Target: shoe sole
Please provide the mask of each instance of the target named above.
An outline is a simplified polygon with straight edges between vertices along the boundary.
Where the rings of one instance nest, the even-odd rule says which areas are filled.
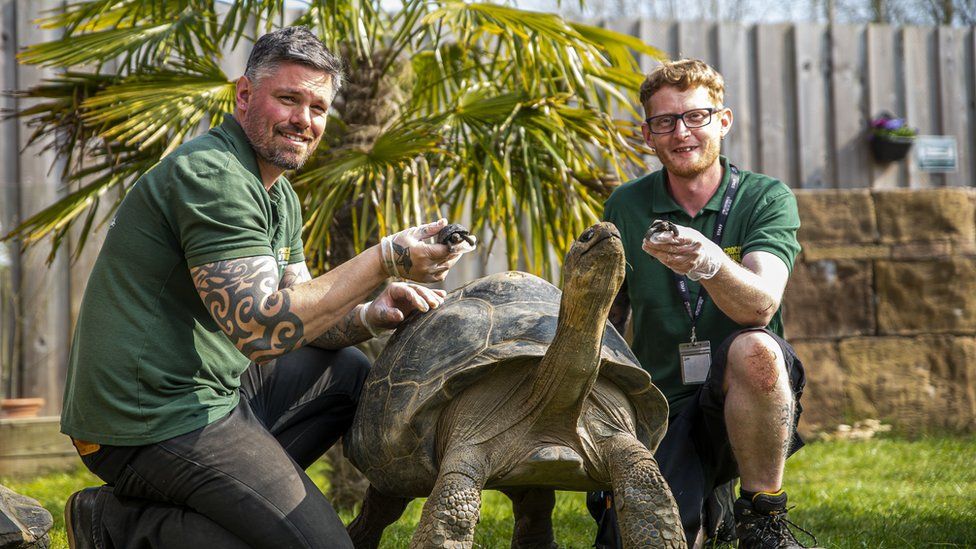
[[[79,493],[78,492],[71,494],[66,502],[64,511],[66,532],[69,549],[87,549],[85,546],[79,545],[74,535],[73,518],[72,508],[75,500]]]

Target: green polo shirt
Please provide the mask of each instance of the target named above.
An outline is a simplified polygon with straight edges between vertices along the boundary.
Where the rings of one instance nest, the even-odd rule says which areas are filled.
[[[710,239],[713,235],[714,227],[729,180],[728,159],[720,157],[724,172],[722,183],[702,211],[692,219],[673,199],[667,190],[663,170],[652,173],[622,185],[614,191],[605,204],[604,219],[615,224],[621,233],[628,264],[626,282],[633,315],[633,352],[668,399],[672,415],[680,411],[697,389],[699,385],[684,385],[681,379],[678,344],[689,342],[692,324],[669,269],[641,249],[644,234],[654,219],[670,219],[677,224],[694,228]],[[791,271],[800,247],[795,236],[800,224],[795,197],[786,184],[761,174],[740,170],[740,187],[730,212],[721,244],[727,254],[737,261],[750,252],[766,251],[782,259]],[[742,327],[722,313],[708,297],[696,325],[697,339],[710,341],[713,353],[727,336]],[[779,308],[768,326],[770,330],[783,336],[782,312]],[[696,304],[700,283],[689,281],[692,308]]]
[[[89,278],[72,343],[62,411],[62,431],[74,438],[103,444],[129,446],[150,444],[189,432],[224,417],[238,403],[239,380],[249,363],[214,321],[195,290],[189,268],[216,261],[253,256],[274,256],[281,272],[287,264],[303,261],[300,203],[288,180],[280,178],[268,192],[262,184],[254,152],[239,124],[229,115],[221,125],[181,146],[144,174],[132,187],[117,211]]]

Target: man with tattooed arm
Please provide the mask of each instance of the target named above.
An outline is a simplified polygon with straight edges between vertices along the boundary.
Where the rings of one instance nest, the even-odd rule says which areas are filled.
[[[237,81],[234,113],[208,133],[179,147],[137,181],[118,210],[88,283],[73,342],[65,393],[62,431],[71,437],[85,465],[108,485],[72,494],[65,509],[70,547],[295,548],[352,546],[338,515],[305,472],[350,426],[369,363],[353,345],[398,325],[408,314],[439,306],[445,294],[408,281],[388,284],[373,302],[363,302],[392,275],[419,282],[442,281],[462,251],[424,242],[446,225],[445,220],[404,230],[314,280],[304,262],[299,200],[283,172],[301,167],[320,142],[331,104],[342,83],[342,64],[308,29],[293,26],[262,36],[255,44],[244,75]]]

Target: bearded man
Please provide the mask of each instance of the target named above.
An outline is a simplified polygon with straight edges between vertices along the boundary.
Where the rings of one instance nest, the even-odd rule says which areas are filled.
[[[391,276],[422,282],[442,281],[462,252],[424,242],[446,225],[446,219],[402,231],[315,279],[311,278],[303,256],[302,219],[298,197],[283,173],[301,167],[320,143],[331,104],[342,84],[342,63],[305,27],[290,27],[264,35],[255,43],[243,76],[236,83],[235,112],[214,129],[174,150],[135,183],[118,210],[89,280],[71,350],[61,429],[71,437],[85,465],[107,484],[71,495],[64,514],[71,548],[165,547],[170,548],[283,548],[352,547],[337,513],[304,470],[340,438],[350,425],[370,363],[353,345],[398,325],[408,314],[439,306],[446,294],[411,282],[392,282],[371,302],[364,301]]]

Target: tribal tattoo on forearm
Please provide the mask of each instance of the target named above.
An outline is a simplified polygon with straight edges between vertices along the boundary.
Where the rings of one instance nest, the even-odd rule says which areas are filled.
[[[191,271],[194,283],[205,306],[219,326],[239,349],[254,362],[262,362],[275,358],[304,344],[304,326],[302,321],[291,309],[291,293],[286,290],[279,291],[278,269],[273,257],[250,257],[216,262],[194,267]]]
[[[366,328],[359,323],[358,318],[358,308],[353,308],[353,310],[342,318],[336,325],[328,329],[321,335],[308,344],[324,349],[334,350],[354,345],[371,338],[372,336]]]

